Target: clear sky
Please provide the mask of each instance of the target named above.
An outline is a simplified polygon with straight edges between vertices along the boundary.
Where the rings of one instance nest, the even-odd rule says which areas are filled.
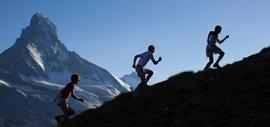
[[[150,82],[155,83],[166,79],[170,76],[183,71],[191,70],[196,71],[200,70],[204,67],[208,60],[205,55],[206,39],[209,31],[214,29],[214,26],[218,24],[223,27],[220,37],[224,37],[227,33],[231,36],[225,43],[220,46],[226,53],[221,65],[228,64],[260,51],[262,48],[270,46],[270,13],[270,0],[1,0],[0,9],[0,52],[2,52],[13,44],[20,35],[21,29],[26,27],[29,23],[32,15],[37,12],[44,14],[57,26],[58,30],[59,39],[66,45],[68,49],[76,52],[84,58],[108,70],[119,77],[132,72],[132,62],[134,55],[146,51],[149,44],[156,45],[155,57],[163,56],[163,60],[159,65],[155,66],[150,62],[147,67],[152,69],[156,72]]]

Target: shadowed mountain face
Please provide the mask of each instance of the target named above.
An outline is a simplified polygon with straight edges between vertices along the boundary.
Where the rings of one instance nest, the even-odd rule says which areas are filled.
[[[21,35],[11,47],[3,52],[0,56],[0,96],[1,100],[0,107],[0,127],[2,125],[10,127],[15,126],[27,126],[36,127],[51,126],[56,123],[53,118],[61,113],[56,104],[52,101],[57,94],[70,80],[70,76],[74,73],[80,73],[81,79],[75,93],[86,100],[85,104],[81,104],[71,99],[71,106],[78,112],[86,108],[91,108],[99,106],[105,101],[107,101],[113,98],[120,93],[130,91],[129,86],[125,83],[106,70],[80,57],[77,53],[69,51],[59,39],[58,40],[56,26],[45,16],[41,14],[35,14],[32,18],[29,26],[22,30]]]
[[[259,53],[244,59],[231,65],[227,65],[220,70],[209,70],[205,72],[200,72],[196,73],[190,72],[186,72],[173,76],[167,80],[150,87],[146,89],[140,97],[134,98],[131,93],[123,94],[117,97],[113,100],[94,110],[87,110],[74,118],[66,124],[70,127],[84,127],[88,126],[101,127],[115,126],[122,127],[252,127],[257,126],[264,127],[269,126],[270,112],[270,84],[270,48],[266,48]]]

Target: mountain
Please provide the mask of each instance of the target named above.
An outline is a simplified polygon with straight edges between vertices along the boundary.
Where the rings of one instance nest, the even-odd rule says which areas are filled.
[[[113,98],[122,92],[129,92],[130,90],[128,85],[106,70],[82,58],[76,53],[68,50],[63,43],[62,44],[57,35],[57,29],[54,23],[53,23],[44,15],[37,13],[31,17],[30,25],[23,29],[21,35],[12,46],[0,54],[0,95],[1,99],[0,110],[0,124],[11,127],[14,126],[37,126],[41,127],[46,126],[51,126],[56,123],[53,119],[54,115],[61,113],[57,106],[52,101],[61,88],[63,88],[70,80],[70,76],[74,73],[79,73],[81,77],[78,87],[76,87],[77,94],[87,101],[83,105],[71,99],[73,101],[71,105],[75,108],[76,111],[80,111],[86,108],[92,108],[100,106],[104,102]]]
[[[133,72],[130,74],[125,75],[121,78],[120,79],[129,85],[133,91],[136,87],[137,87],[140,82],[141,82],[139,77],[138,77],[136,72]]]
[[[89,109],[78,115],[66,123],[66,127],[85,127],[89,126],[100,127],[107,127],[111,126],[124,127],[253,127],[257,126],[264,127],[269,126],[270,110],[270,84],[270,48],[265,48],[259,53],[246,58],[233,64],[226,65],[226,66],[219,70],[210,70],[203,72],[185,72],[172,76],[167,80],[146,88],[139,97],[134,98],[131,93],[125,93],[104,104],[100,107],[96,109]]]

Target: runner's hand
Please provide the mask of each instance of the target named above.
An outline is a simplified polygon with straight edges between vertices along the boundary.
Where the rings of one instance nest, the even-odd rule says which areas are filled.
[[[136,66],[134,65],[131,67],[136,68]]]
[[[229,38],[229,36],[228,34],[225,38],[227,38],[225,39]]]
[[[159,57],[158,61],[160,62],[162,59],[162,57]]]

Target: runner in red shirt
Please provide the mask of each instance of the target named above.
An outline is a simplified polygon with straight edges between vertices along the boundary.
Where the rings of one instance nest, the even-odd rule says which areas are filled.
[[[67,120],[70,116],[74,115],[74,110],[70,107],[68,106],[67,102],[70,95],[77,100],[82,101],[80,102],[84,102],[84,100],[75,95],[73,91],[74,91],[75,84],[76,86],[77,84],[80,79],[79,75],[77,74],[73,74],[71,77],[71,82],[66,85],[58,94],[56,98],[53,100],[58,103],[56,104],[61,108],[64,113],[64,114],[59,116],[55,116],[55,118],[57,121],[59,126],[62,126],[62,122],[65,120]]]

